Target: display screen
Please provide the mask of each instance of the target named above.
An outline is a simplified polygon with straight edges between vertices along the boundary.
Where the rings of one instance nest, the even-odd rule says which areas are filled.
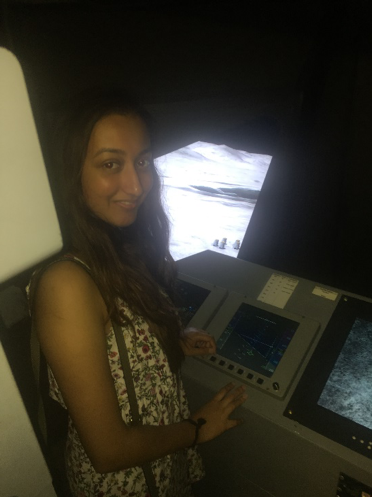
[[[254,210],[273,156],[237,150],[225,145],[218,145],[199,141],[160,157],[156,158],[156,166],[162,178],[164,198],[168,215],[171,223],[170,251],[174,259],[178,260],[206,250],[210,250],[234,257],[238,256],[239,250]]]
[[[187,325],[191,320],[197,312],[201,306],[210,294],[210,290],[194,284],[178,279],[177,282],[177,307],[183,326],[187,326]]]
[[[371,359],[372,343],[372,302],[346,296],[342,296],[304,373],[285,411],[284,415],[325,436],[372,459],[372,363]]]
[[[322,392],[318,401],[319,405],[339,415],[368,428],[372,429],[372,362],[371,358],[372,348],[372,322],[357,318],[354,323],[340,353]]]
[[[280,362],[294,335],[299,325],[299,323],[245,303],[242,303],[226,328],[221,335],[217,342],[218,353],[224,357],[267,377],[271,377]]]

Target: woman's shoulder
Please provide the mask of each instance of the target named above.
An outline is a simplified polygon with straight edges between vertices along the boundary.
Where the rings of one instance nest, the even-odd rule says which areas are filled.
[[[83,262],[76,258],[72,257],[64,257],[56,260],[39,269],[34,276],[35,284],[39,285],[68,286],[74,286],[77,284],[95,284],[90,274],[90,270]]]
[[[53,307],[58,303],[61,305],[75,306],[90,303],[93,309],[98,304],[101,308],[102,298],[98,289],[90,274],[89,269],[81,261],[78,263],[72,259],[64,258],[52,262],[40,270],[39,274],[34,275],[31,285],[30,296],[36,306],[49,306],[53,301]]]

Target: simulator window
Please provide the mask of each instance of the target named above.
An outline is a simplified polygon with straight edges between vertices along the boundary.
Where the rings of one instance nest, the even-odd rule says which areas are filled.
[[[208,249],[218,251],[234,257],[238,256],[240,245],[248,226],[272,159],[271,155],[256,154],[234,149],[224,145],[218,145],[202,142],[197,142],[156,159],[156,166],[163,180],[165,202],[172,225],[170,247],[173,258],[177,260]]]
[[[372,459],[372,412],[371,408],[372,388],[372,363],[370,357],[372,346],[372,303],[350,297],[342,296],[332,317],[290,401],[284,414],[313,430]]]

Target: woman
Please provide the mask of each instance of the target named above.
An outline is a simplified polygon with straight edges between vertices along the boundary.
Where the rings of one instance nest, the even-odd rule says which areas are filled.
[[[50,395],[69,411],[69,425],[66,452],[67,475],[73,495],[77,497],[115,497],[124,495],[147,496],[148,488],[141,466],[150,460],[159,496],[189,496],[191,483],[203,476],[199,456],[192,446],[212,439],[240,422],[228,417],[246,398],[243,389],[227,385],[212,400],[190,416],[179,372],[184,356],[215,352],[215,344],[211,337],[199,331],[182,334],[179,319],[171,300],[175,278],[174,264],[168,249],[168,224],[160,201],[160,182],[152,159],[151,122],[147,113],[132,100],[118,93],[106,93],[86,98],[71,115],[61,154],[63,165],[64,227],[68,257],[47,267],[38,280],[33,302],[33,318],[43,352],[49,366]],[[140,413],[144,425],[131,426],[127,391],[112,325],[113,321],[120,324],[128,353]]]

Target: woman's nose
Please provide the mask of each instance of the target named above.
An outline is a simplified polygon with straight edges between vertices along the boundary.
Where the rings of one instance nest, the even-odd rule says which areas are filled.
[[[121,178],[120,176],[121,184],[121,188],[125,193],[136,196],[140,196],[143,192],[142,184],[141,183],[140,178],[136,169],[133,164],[126,164],[121,173]]]

